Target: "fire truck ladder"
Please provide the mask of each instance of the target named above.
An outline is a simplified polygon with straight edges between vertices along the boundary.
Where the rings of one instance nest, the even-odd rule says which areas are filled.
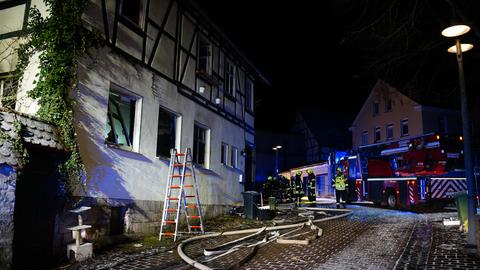
[[[188,233],[204,233],[203,218],[199,197],[198,189],[195,174],[194,166],[192,162],[191,150],[188,147],[184,153],[180,153],[175,149],[171,149],[171,156],[169,168],[167,185],[165,195],[161,226],[159,236],[159,241],[163,237],[173,237],[175,242],[177,238],[179,224],[181,220],[181,208],[183,208],[186,219]],[[186,190],[188,191],[186,195]]]

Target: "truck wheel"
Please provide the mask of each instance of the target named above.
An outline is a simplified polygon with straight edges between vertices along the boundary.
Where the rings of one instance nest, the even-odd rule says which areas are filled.
[[[397,205],[397,200],[395,195],[393,194],[389,194],[387,200],[387,204],[389,208],[395,208]]]

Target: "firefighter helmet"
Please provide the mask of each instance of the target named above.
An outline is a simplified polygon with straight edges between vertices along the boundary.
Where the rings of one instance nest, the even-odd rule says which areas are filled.
[[[312,174],[313,172],[313,170],[311,169],[307,169],[307,174]]]
[[[342,170],[339,166],[336,171],[338,172],[342,172]]]
[[[302,175],[302,171],[297,171],[296,175],[302,176],[300,175]]]

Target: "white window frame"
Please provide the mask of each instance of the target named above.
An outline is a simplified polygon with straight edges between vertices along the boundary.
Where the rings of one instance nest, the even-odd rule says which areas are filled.
[[[226,167],[229,163],[229,145],[227,144],[222,142],[221,147],[221,159],[220,157],[221,164],[225,165]],[[222,154],[224,158],[223,162],[222,160]]]
[[[381,141],[381,127],[375,127],[374,130],[374,143],[382,142]],[[377,139],[377,134],[379,134],[379,139]]]
[[[394,124],[392,123],[388,123],[386,126],[386,140],[392,140],[394,137]],[[389,129],[391,129],[391,135],[393,136],[389,136]]]
[[[361,142],[362,145],[368,145],[368,131],[364,130],[362,133]]]
[[[401,137],[409,136],[410,131],[409,128],[409,123],[408,118],[405,118],[400,120],[400,131]],[[405,124],[405,122],[408,130],[409,131],[405,134],[403,131],[403,128]]]
[[[135,109],[133,123],[133,137],[131,146],[125,146],[119,145],[109,142],[107,142],[105,138],[105,144],[108,145],[120,148],[124,150],[129,150],[135,152],[139,152],[140,146],[140,137],[141,121],[141,117],[143,98],[139,95],[122,87],[112,83],[110,86],[110,89],[108,93],[108,99],[112,91],[120,95],[130,99],[135,100]],[[107,110],[106,123],[105,128],[107,128],[108,122],[108,108],[109,100],[107,100]]]
[[[230,151],[230,166],[233,168],[238,168],[238,148],[233,146],[231,146]]]
[[[192,146],[194,146],[193,145],[195,141],[194,135],[195,136],[194,132],[195,126],[197,126],[205,130],[205,143],[204,164],[197,164],[207,169],[211,168],[210,167],[210,151],[211,151],[210,147],[211,129],[207,126],[202,124],[195,121],[194,124],[192,140]],[[193,147],[192,147],[192,151],[193,151]]]
[[[212,58],[213,52],[212,54],[213,48],[212,43],[207,39],[204,37],[200,37],[198,43],[198,63],[200,63],[200,58],[202,58],[201,53],[200,55],[201,49],[201,43],[203,42],[208,44],[208,56],[206,56],[207,62],[206,60],[207,67],[206,65],[206,70],[200,68],[200,66],[198,66],[198,70],[201,71],[205,72],[207,74],[211,75],[212,73]]]
[[[162,106],[159,106],[159,110],[162,109],[170,113],[175,116],[175,140],[174,147],[177,149],[181,149],[181,141],[182,121],[182,115],[174,111]],[[158,137],[158,126],[160,119],[157,118],[157,139]],[[156,152],[156,156],[159,157],[157,153]]]

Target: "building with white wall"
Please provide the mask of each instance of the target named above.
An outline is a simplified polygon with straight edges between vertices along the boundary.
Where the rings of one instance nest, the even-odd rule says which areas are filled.
[[[158,232],[167,177],[170,148],[192,149],[201,201],[207,216],[223,213],[226,206],[242,204],[242,192],[247,181],[254,181],[255,171],[254,91],[256,83],[269,83],[256,68],[192,1],[161,0],[119,1],[94,0],[82,16],[86,27],[98,31],[106,39],[106,45],[91,52],[91,57],[85,56],[78,64],[78,85],[72,95],[77,102],[74,110],[80,153],[86,168],[85,186],[78,189],[77,195],[83,197],[85,203],[102,206],[102,211],[92,211],[93,215],[87,222],[94,225],[91,235],[107,235],[125,232],[116,228],[123,223],[128,210],[128,232]],[[16,64],[14,50],[21,41],[17,38],[26,25],[29,7],[36,6],[43,14],[47,14],[44,4],[39,0],[0,2],[0,48],[9,55],[0,62],[0,78],[3,91]],[[19,112],[34,115],[39,105],[25,95],[33,86],[37,67],[34,56],[16,94],[18,98],[14,108]],[[64,224],[60,214],[54,224],[57,236],[64,231]],[[63,245],[64,238],[55,237],[55,245]]]

